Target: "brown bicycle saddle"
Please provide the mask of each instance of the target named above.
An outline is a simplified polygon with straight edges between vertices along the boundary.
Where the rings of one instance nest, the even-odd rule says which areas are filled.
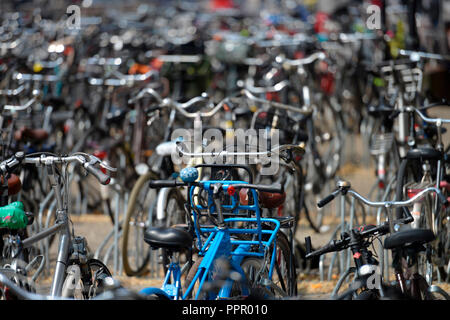
[[[277,193],[265,192],[258,191],[259,204],[260,206],[265,208],[272,209],[277,208],[283,204],[286,198],[286,194],[285,192],[281,194]],[[249,195],[250,191],[246,188],[242,188],[239,193],[240,200],[240,204],[243,205],[248,205],[249,203]]]
[[[16,175],[15,174],[11,174],[9,179],[8,180],[8,195],[14,195],[20,192],[22,186],[20,178]],[[0,180],[3,185],[3,178],[2,176]]]
[[[25,127],[15,131],[14,136],[14,137],[16,141],[29,142],[41,143],[46,140],[49,136],[49,134],[46,130],[42,129],[33,129]]]

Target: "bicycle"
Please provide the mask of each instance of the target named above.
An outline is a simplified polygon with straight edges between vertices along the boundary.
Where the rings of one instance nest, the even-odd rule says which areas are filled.
[[[11,242],[7,242],[10,246],[8,250],[13,258],[21,252],[30,248],[36,243],[54,234],[60,234],[58,256],[50,291],[51,297],[62,296],[76,296],[80,298],[89,298],[96,294],[96,290],[101,290],[102,282],[106,276],[111,276],[109,270],[101,261],[89,258],[85,237],[75,237],[69,226],[70,221],[68,210],[67,170],[60,171],[57,167],[58,163],[65,166],[71,163],[76,163],[80,164],[103,184],[109,184],[110,177],[95,167],[96,163],[114,172],[114,169],[103,163],[99,159],[85,153],[77,153],[70,156],[59,156],[48,153],[42,153],[26,155],[22,152],[17,152],[14,156],[2,162],[0,168],[3,174],[11,172],[23,164],[41,165],[46,168],[50,184],[57,203],[56,220],[53,226],[41,230],[37,233],[24,239],[17,237]]]
[[[351,189],[350,183],[342,181],[338,183],[338,188],[330,195],[318,202],[318,206],[323,206],[330,202],[339,194],[343,196],[349,195],[371,207],[384,207],[388,209],[403,208],[404,218],[399,218],[389,214],[388,221],[377,226],[369,225],[361,226],[342,233],[340,240],[335,240],[315,251],[311,251],[311,237],[305,238],[307,249],[307,259],[330,252],[335,252],[350,249],[354,258],[355,267],[350,267],[340,277],[332,293],[332,298],[339,299],[361,299],[365,300],[378,299],[402,299],[406,298],[417,299],[434,299],[433,293],[439,293],[446,299],[450,300],[450,296],[438,286],[429,286],[421,275],[417,271],[417,256],[419,252],[425,250],[424,244],[434,240],[434,236],[430,229],[407,229],[406,224],[413,222],[414,218],[406,207],[411,204],[416,202],[431,192],[436,193],[442,204],[449,204],[439,189],[432,187],[424,189],[408,200],[402,201],[370,201]],[[378,269],[378,262],[369,248],[374,240],[389,233],[391,236],[384,238],[384,247],[393,251],[393,256],[397,255],[398,259],[394,259],[393,263],[395,271],[396,284],[390,285],[382,283],[382,274],[373,272]],[[353,272],[355,277],[349,289],[338,296],[338,293],[344,282]],[[403,263],[404,258],[407,264]]]
[[[270,280],[274,272],[274,260],[278,248],[274,245],[278,241],[277,233],[282,223],[289,223],[290,218],[261,218],[256,190],[268,192],[283,192],[280,188],[250,184],[242,181],[220,180],[214,180],[193,182],[199,177],[196,169],[185,168],[179,173],[184,182],[174,181],[152,181],[149,187],[167,187],[188,186],[188,203],[185,209],[192,214],[192,219],[188,220],[189,224],[188,231],[172,228],[149,228],[145,234],[145,242],[156,248],[163,247],[170,251],[171,260],[162,289],[156,288],[149,288],[143,289],[144,293],[172,299],[188,299],[197,281],[197,290],[193,298],[198,299],[206,281],[214,279],[214,261],[223,256],[229,261],[232,269],[239,274],[242,279],[248,279],[249,274],[255,276],[251,281],[254,286],[268,287],[264,290],[273,290],[272,294],[279,294],[286,295],[286,291],[292,294],[295,276],[288,276],[289,281],[284,282],[278,273],[282,289],[278,287]],[[181,274],[189,268],[190,260],[181,268],[171,255],[185,249],[192,250],[193,237],[197,238],[196,245],[200,258],[192,266],[186,278],[185,291],[182,295]],[[227,279],[215,296],[201,296],[205,298],[230,298],[232,291],[234,280]],[[237,189],[250,189],[253,203],[245,205],[240,204]],[[230,228],[227,223],[257,224],[254,229]],[[200,225],[201,211],[206,211],[205,215],[209,217],[215,226],[208,226]],[[242,240],[230,238],[232,233],[249,234],[248,240]],[[240,285],[241,295],[249,295],[248,284],[244,286],[241,280]],[[227,192],[230,197],[226,205],[220,202],[220,195]],[[292,263],[286,262],[287,273],[296,273]],[[206,191],[208,200],[201,199],[201,191],[194,193],[197,188]],[[209,165],[213,168],[227,170],[234,166]],[[275,226],[268,230],[261,226],[267,222]],[[284,259],[289,259],[289,253],[283,252]],[[250,217],[250,212],[254,212],[255,218]],[[199,205],[194,202],[194,198],[198,198]],[[243,210],[247,211],[246,215],[238,212]],[[266,262],[270,265],[266,271]],[[232,250],[230,246],[236,245]],[[167,237],[167,242],[162,240]],[[273,250],[267,250],[272,246]]]

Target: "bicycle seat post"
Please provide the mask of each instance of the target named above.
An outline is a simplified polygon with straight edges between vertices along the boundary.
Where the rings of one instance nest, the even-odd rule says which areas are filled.
[[[213,189],[213,195],[214,199],[213,199],[215,207],[216,210],[218,215],[218,227],[220,228],[224,228],[225,226],[222,210],[222,208],[220,198],[220,194],[222,187],[222,185],[218,183],[219,184],[214,184]]]

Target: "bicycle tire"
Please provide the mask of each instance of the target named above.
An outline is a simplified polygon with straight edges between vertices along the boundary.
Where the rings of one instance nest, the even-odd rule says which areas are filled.
[[[150,179],[158,179],[158,176],[152,172],[149,172],[144,175],[140,176],[133,188],[131,192],[128,204],[127,211],[123,223],[122,253],[123,267],[125,273],[129,276],[134,276],[141,275],[145,270],[147,264],[150,258],[150,249],[148,246],[147,252],[144,257],[141,264],[134,268],[132,267],[129,256],[128,247],[130,232],[130,224],[131,220],[137,209],[138,198],[140,194],[141,190]]]
[[[397,183],[395,193],[396,200],[406,200],[404,186],[411,182],[419,182],[423,176],[420,162],[409,159],[404,159],[401,163],[397,177]],[[433,202],[429,196],[426,196],[423,200],[422,210],[420,214],[419,227],[433,230],[433,225],[434,221],[430,221],[432,215],[431,211],[434,210]],[[432,269],[433,263],[429,263],[424,254],[419,254],[417,265],[420,274],[425,275],[429,272],[427,267],[431,267],[431,272],[429,273],[430,279],[428,280],[432,281],[433,274]],[[396,218],[401,218],[402,212],[402,208],[397,208],[395,212]],[[426,247],[429,247],[430,250],[434,250],[435,245],[427,244]]]
[[[242,283],[247,288],[251,290],[251,285],[246,278],[241,282],[237,281],[233,281],[233,283],[230,295],[227,299],[238,300],[244,299],[248,297],[248,295],[244,295],[242,291]],[[185,280],[184,286],[184,290],[188,289],[197,272],[200,265],[204,257],[199,257],[190,268]],[[208,294],[209,293],[205,292],[205,287],[203,287],[203,292],[199,296],[199,300],[208,300]],[[219,293],[220,289],[215,282],[211,291],[215,290],[214,293]],[[193,296],[194,297],[196,292],[194,287],[191,291],[189,297],[191,300]],[[197,282],[199,281],[197,278]],[[223,275],[218,276],[224,276]]]
[[[280,278],[280,272],[283,271],[279,269],[280,266],[278,260],[283,256],[287,273],[281,276],[286,279],[279,279],[279,280],[281,284],[284,283],[284,287],[282,284],[282,288],[286,292],[288,296],[293,296],[297,295],[297,277],[294,258],[291,263],[290,259],[293,258],[293,254],[290,248],[289,242],[285,234],[279,232],[276,239],[277,251],[280,256],[276,258],[277,262],[275,265],[275,270],[279,278]],[[272,253],[273,248],[270,252]]]
[[[293,296],[297,295],[297,283],[296,262],[294,258],[291,263],[290,259],[293,258],[288,240],[285,234],[281,232],[277,234],[276,245],[278,254],[277,254],[275,266],[271,280],[274,287],[267,287],[260,285],[261,277],[255,279],[253,275],[245,271],[246,264],[255,266],[260,263],[260,268],[259,273],[267,278],[269,270],[267,268],[270,264],[270,260],[272,256],[273,246],[269,249],[269,253],[266,257],[266,261],[262,258],[246,257],[241,264],[241,266],[246,273],[248,282],[250,288],[266,288],[271,292],[272,296],[276,298],[280,297]],[[283,258],[284,264],[280,266],[280,258]],[[261,269],[266,266],[265,270]],[[256,259],[258,262],[252,261]]]

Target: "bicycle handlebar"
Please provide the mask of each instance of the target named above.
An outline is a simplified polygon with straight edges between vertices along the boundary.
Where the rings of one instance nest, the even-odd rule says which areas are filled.
[[[275,60],[277,63],[285,65],[291,67],[296,67],[305,65],[310,64],[317,60],[325,60],[326,56],[324,52],[320,51],[318,51],[304,58],[300,59],[289,59],[281,56],[277,56]]]
[[[120,66],[122,63],[122,59],[120,58],[104,58],[96,57],[92,57],[87,59],[86,64],[95,65],[105,65],[112,66],[110,65]]]
[[[186,186],[188,185],[184,182],[176,180],[150,180],[149,184],[149,188],[156,188],[154,189],[161,188],[170,188],[177,187]]]
[[[27,109],[37,102],[39,102],[42,97],[41,92],[38,90],[33,90],[32,95],[33,93],[33,98],[25,103],[24,105],[5,105],[3,109],[10,110],[13,112],[18,111],[22,111]]]
[[[118,169],[113,168],[96,157],[88,154],[79,152],[69,156],[55,156],[42,153],[40,157],[27,156],[22,152],[17,152],[14,156],[0,163],[0,171],[4,174],[12,172],[16,167],[22,163],[38,165],[65,164],[76,162],[80,164],[100,182],[101,184],[106,185],[110,183],[110,177],[94,166],[95,164],[99,164],[100,166],[113,172]]]
[[[154,75],[158,75],[158,72],[154,70],[151,70],[144,74],[130,75],[125,75],[117,71],[113,73],[119,78],[112,78],[106,79],[89,77],[88,82],[89,84],[95,86],[105,85],[106,86],[123,86],[132,85],[136,82],[141,81],[145,81]]]
[[[104,173],[99,169],[95,167],[91,164],[90,163],[87,163],[83,164],[84,168],[90,173],[103,185],[107,185],[109,184],[111,179],[108,175]]]
[[[302,108],[302,109],[288,105],[274,101],[267,100],[259,98],[253,95],[250,91],[246,89],[242,89],[241,93],[247,98],[256,102],[262,103],[266,103],[276,108],[293,112],[298,113],[304,115],[311,115],[313,111],[311,108]]]
[[[426,116],[420,111],[416,108],[409,106],[407,108],[406,106],[406,111],[413,111],[417,113],[422,120],[428,123],[432,123],[436,124],[441,123],[450,123],[450,119],[436,118],[430,118]]]
[[[8,89],[0,90],[0,95],[5,96],[18,96],[23,90],[24,92],[25,87],[26,86],[22,85],[15,89]]]
[[[341,191],[339,189],[337,190],[336,190],[332,193],[323,199],[318,202],[317,205],[320,208],[324,207],[327,204],[333,200]]]
[[[31,74],[19,73],[14,74],[14,80],[29,81],[37,81],[37,82],[41,81],[52,82],[56,82],[61,80],[61,76],[51,75]]]
[[[415,51],[400,49],[399,52],[400,55],[407,56],[413,61],[418,61],[422,58],[435,60],[450,61],[450,56],[446,55],[443,55],[432,53],[417,51]]]
[[[331,194],[317,203],[318,207],[321,208],[333,200],[339,193],[348,194],[357,199],[361,201],[365,204],[371,207],[377,207],[396,208],[401,207],[408,206],[414,203],[430,192],[433,192],[437,194],[443,205],[447,205],[448,201],[445,197],[440,190],[434,187],[430,187],[423,190],[408,200],[402,201],[376,201],[374,202],[367,199],[355,191],[345,187],[345,188],[340,187]]]
[[[185,110],[191,106],[199,102],[207,101],[208,97],[207,94],[203,94],[200,96],[195,97],[186,102],[182,103],[176,101],[170,98],[163,98],[153,89],[149,88],[145,88],[138,93],[135,97],[128,100],[128,103],[133,103],[143,98],[147,94],[148,94],[154,97],[160,105],[161,108],[166,107],[176,109],[180,113],[187,118],[194,118],[198,117],[203,118],[209,118],[216,114],[228,101],[229,103],[229,98],[226,98],[219,102],[211,111],[205,112],[189,112]]]
[[[252,82],[250,78],[245,81],[245,89],[253,93],[258,93],[279,92],[290,84],[288,80],[283,80],[276,84],[272,86],[266,87],[257,87],[253,86],[253,80]]]
[[[303,153],[305,152],[304,145],[302,144],[296,145],[292,144],[288,144],[277,146],[268,151],[254,152],[230,152],[225,150],[217,152],[206,152],[208,153],[200,152],[194,152],[192,153],[183,151],[180,147],[183,141],[177,141],[176,146],[176,150],[180,156],[195,157],[207,157],[230,156],[270,156],[275,153],[279,153],[288,150],[294,150]]]
[[[278,193],[283,193],[284,189],[281,184],[263,185],[250,184],[244,183],[232,183],[224,180],[222,184],[223,186],[227,186],[227,188],[231,186],[236,189],[244,188],[255,189],[263,192]],[[190,184],[185,182],[174,180],[152,180],[148,183],[150,188],[165,188],[186,186]],[[194,186],[203,187],[205,182],[209,181],[201,181],[197,182],[189,183]]]
[[[305,237],[306,248],[307,254],[306,252],[305,258],[307,259],[325,254],[326,253],[344,250],[350,245],[351,239],[347,233],[343,233],[344,237],[339,240],[333,240],[324,246],[317,250],[313,251],[311,249],[311,237]],[[372,236],[379,233],[381,235],[389,233],[389,222],[385,222],[377,226],[372,226],[366,229],[364,227],[362,230],[358,229],[353,229],[354,232],[365,238]],[[411,222],[415,219],[412,216],[400,219],[394,221],[394,224],[406,224]]]
[[[169,63],[197,63],[201,61],[202,59],[202,55],[160,55],[155,57],[162,62]]]

